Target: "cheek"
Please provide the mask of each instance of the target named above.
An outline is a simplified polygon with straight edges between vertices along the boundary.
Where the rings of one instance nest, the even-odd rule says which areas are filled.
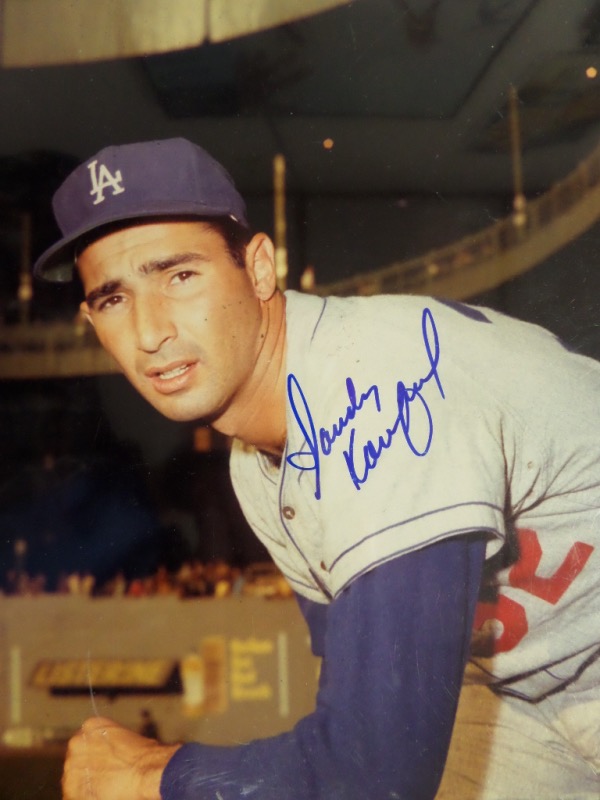
[[[217,307],[213,307],[209,312],[202,317],[202,321],[209,336],[214,340],[216,345],[233,350],[245,348],[257,338],[261,322],[260,309],[256,300],[249,297],[234,301],[226,300]]]
[[[232,354],[232,358],[242,363],[246,363],[252,359],[257,347],[257,343],[260,339],[261,317],[253,307],[233,307],[229,323],[224,333],[224,339]]]
[[[110,334],[110,329],[108,329],[104,326],[95,324],[94,329],[97,338],[103,348],[112,353],[114,350],[114,345],[118,343],[118,339]]]
[[[95,330],[98,340],[104,349],[114,358],[124,371],[133,366],[134,356],[130,354],[131,348],[129,338],[123,326],[96,326]]]

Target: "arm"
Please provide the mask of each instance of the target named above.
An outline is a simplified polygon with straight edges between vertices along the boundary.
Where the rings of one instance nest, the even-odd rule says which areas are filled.
[[[64,800],[84,800],[91,795],[100,800],[226,800],[282,800],[352,800],[402,798],[425,800],[434,796],[444,765],[467,653],[484,552],[484,541],[459,537],[392,560],[357,579],[328,607],[302,602],[317,654],[325,655],[315,712],[299,722],[292,732],[231,748],[200,745],[162,746],[101,717],[88,720],[70,742],[63,777]]]
[[[282,800],[358,800],[396,797],[423,800],[434,797],[443,770],[466,660],[485,547],[483,540],[465,537],[436,543],[420,551],[398,557],[355,580],[327,609],[303,603],[315,642],[323,638],[324,660],[316,711],[299,722],[292,732],[232,748],[185,744],[171,758],[162,776],[162,800]]]

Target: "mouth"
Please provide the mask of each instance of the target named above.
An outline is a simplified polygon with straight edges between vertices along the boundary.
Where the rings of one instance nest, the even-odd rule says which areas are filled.
[[[169,394],[180,390],[187,385],[196,366],[197,362],[185,362],[172,363],[163,367],[157,367],[147,370],[145,374],[150,380],[156,390],[164,394]]]
[[[190,368],[191,365],[185,364],[178,367],[168,370],[156,373],[155,377],[162,381],[166,381],[183,374]]]

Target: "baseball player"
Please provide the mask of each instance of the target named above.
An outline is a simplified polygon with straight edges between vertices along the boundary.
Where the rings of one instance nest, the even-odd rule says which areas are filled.
[[[315,711],[285,734],[236,746],[163,746],[105,719],[88,720],[70,742],[63,777],[64,800],[243,800],[363,800],[597,798],[600,794],[600,550],[600,365],[568,350],[550,332],[485,309],[420,297],[323,298],[276,290],[273,246],[266,234],[249,232],[244,204],[227,173],[204,150],[181,138],[106,148],[75,170],[56,193],[53,206],[63,237],[37,260],[35,274],[45,280],[69,280],[76,269],[83,286],[82,310],[128,379],[153,406],[173,420],[203,420],[235,440],[231,455],[232,481],[247,519],[295,590],[310,630],[313,650],[324,659]],[[472,661],[456,711],[468,656]]]

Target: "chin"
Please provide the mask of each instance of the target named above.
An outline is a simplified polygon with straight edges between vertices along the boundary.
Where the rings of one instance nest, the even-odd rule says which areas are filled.
[[[205,416],[195,410],[182,408],[164,408],[157,404],[153,404],[155,409],[168,419],[177,422],[184,422],[197,421],[201,423],[208,422]]]
[[[177,422],[187,422],[194,421],[203,424],[210,424],[212,420],[219,416],[217,414],[211,413],[196,404],[181,402],[165,403],[155,398],[151,399],[147,398],[153,407],[167,419]]]
[[[215,412],[216,398],[205,397],[199,392],[188,391],[165,395],[149,390],[147,386],[131,381],[133,385],[147,402],[164,417],[175,422],[185,422],[196,421],[202,424],[210,424],[211,420],[218,417],[219,413]]]

